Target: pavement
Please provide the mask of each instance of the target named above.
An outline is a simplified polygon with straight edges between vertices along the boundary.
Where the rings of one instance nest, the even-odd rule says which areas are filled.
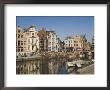
[[[94,64],[92,64],[88,66],[80,69],[78,69],[78,72],[81,74],[94,74]]]

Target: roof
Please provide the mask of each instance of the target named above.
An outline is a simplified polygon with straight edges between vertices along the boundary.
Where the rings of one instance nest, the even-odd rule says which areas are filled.
[[[67,36],[66,38],[65,36],[65,40],[69,39],[73,39],[72,38],[71,36]]]

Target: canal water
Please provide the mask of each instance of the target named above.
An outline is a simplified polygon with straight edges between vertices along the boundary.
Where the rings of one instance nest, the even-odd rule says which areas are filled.
[[[68,70],[67,72],[65,64],[63,64],[59,66],[58,70],[58,74],[68,74]]]
[[[69,59],[64,57],[62,58],[58,57],[52,58],[50,60],[50,57],[44,56],[42,56],[42,57],[38,59],[36,58],[32,58],[22,59],[16,60],[16,74],[69,74],[68,71],[68,70],[65,63],[69,61]],[[71,73],[75,73],[75,71],[74,71]]]

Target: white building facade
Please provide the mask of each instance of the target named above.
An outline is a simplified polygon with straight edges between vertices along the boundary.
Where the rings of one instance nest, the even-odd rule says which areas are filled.
[[[33,53],[31,52],[37,52],[39,49],[39,38],[37,34],[39,33],[37,32],[35,26],[32,26],[28,28],[25,32],[25,36],[27,43],[27,53],[31,53],[29,52]]]
[[[50,51],[59,52],[60,50],[60,39],[59,39],[54,31],[48,31],[48,37],[47,35],[48,39],[48,51]]]

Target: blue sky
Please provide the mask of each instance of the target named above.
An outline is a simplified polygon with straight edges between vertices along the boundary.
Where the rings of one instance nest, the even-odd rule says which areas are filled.
[[[60,37],[61,40],[64,40],[64,37],[71,35],[76,35],[85,34],[86,32],[86,36],[87,40],[91,42],[91,38],[93,37],[94,33],[94,16],[17,16],[16,19],[16,23],[18,27],[18,25],[22,28],[27,28],[31,25],[35,25],[36,26],[36,30],[39,31],[40,28],[43,27],[47,28],[48,29],[52,29],[57,33],[58,37]]]

